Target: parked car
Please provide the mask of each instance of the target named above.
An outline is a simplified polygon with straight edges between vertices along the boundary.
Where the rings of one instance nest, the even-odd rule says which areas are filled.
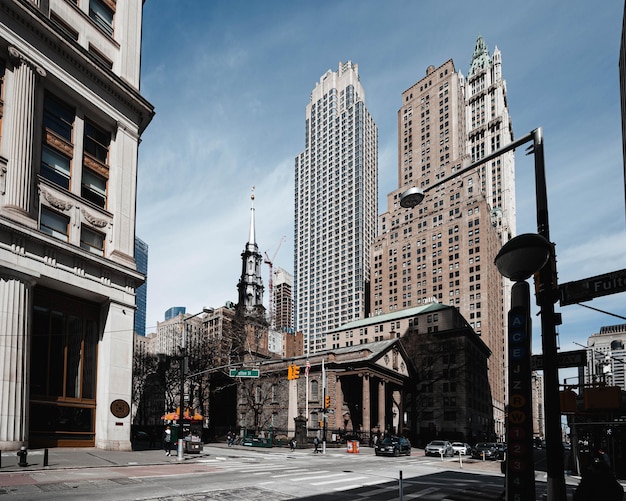
[[[378,441],[375,446],[375,456],[386,455],[398,456],[402,454],[409,456],[411,455],[411,444],[405,437],[401,437],[390,436]]]
[[[481,459],[485,459],[496,460],[498,457],[498,448],[496,443],[490,442],[478,442],[474,448],[472,454],[472,458]]]
[[[496,443],[498,453],[497,458],[498,459],[505,459],[507,448],[507,444],[503,442],[498,442],[500,443]]]
[[[451,444],[455,455],[471,455],[472,451],[472,449],[470,445],[466,443],[458,442],[454,442]]]
[[[425,456],[433,455],[440,456],[454,456],[454,451],[450,442],[442,440],[434,440],[429,443],[425,448]]]

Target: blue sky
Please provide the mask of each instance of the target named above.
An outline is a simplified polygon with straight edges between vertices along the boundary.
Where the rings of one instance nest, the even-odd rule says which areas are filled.
[[[544,130],[551,240],[555,241],[560,282],[577,280],[626,268],[626,235],[618,67],[624,1],[604,0],[593,9],[588,1],[529,0],[525,2],[404,0],[321,0],[317,2],[264,0],[147,0],[144,9],[141,93],[155,106],[156,116],[141,139],[136,234],[149,244],[147,332],[152,332],[170,306],[186,306],[189,313],[237,299],[237,283],[241,270],[241,255],[248,237],[251,186],[255,186],[256,232],[260,251],[273,256],[283,236],[287,237],[275,257],[275,264],[293,272],[293,201],[294,157],[303,150],[305,108],[312,90],[326,70],[336,70],[341,60],[358,64],[367,106],[379,128],[379,213],[386,209],[386,194],[397,187],[397,115],[403,91],[424,76],[428,64],[438,66],[449,59],[466,76],[477,36],[482,34],[491,52],[497,46],[501,52],[514,133],[519,138],[541,125]],[[579,306],[556,307],[564,318],[559,330],[561,350],[574,350],[602,326],[626,322]],[[533,158],[520,149],[516,155],[518,233],[536,232]],[[624,293],[594,300],[588,305],[625,316]],[[540,352],[539,317],[535,317],[533,347]],[[263,269],[267,303],[268,266]]]

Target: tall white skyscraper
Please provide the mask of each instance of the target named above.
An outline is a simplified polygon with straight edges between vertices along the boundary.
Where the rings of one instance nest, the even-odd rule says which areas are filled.
[[[365,93],[360,81],[357,65],[349,61],[339,64],[337,72],[327,71],[313,89],[310,101],[306,107],[305,148],[295,159],[295,316],[296,330],[304,333],[306,354],[325,349],[327,331],[347,322],[365,317],[368,307],[370,264],[369,249],[376,236],[378,179],[377,128],[365,105]]]

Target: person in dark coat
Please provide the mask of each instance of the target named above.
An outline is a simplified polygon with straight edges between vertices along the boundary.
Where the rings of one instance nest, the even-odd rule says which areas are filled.
[[[605,461],[599,457],[595,457],[590,466],[583,474],[580,482],[574,493],[573,501],[595,501],[599,500],[606,501],[623,501],[624,490],[622,486],[613,475]]]

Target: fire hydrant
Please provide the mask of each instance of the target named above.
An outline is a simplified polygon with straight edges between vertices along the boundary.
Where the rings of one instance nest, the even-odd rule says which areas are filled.
[[[18,458],[19,456],[19,466],[23,467],[28,466],[27,460],[28,452],[26,447],[24,446],[23,445],[17,453]]]

